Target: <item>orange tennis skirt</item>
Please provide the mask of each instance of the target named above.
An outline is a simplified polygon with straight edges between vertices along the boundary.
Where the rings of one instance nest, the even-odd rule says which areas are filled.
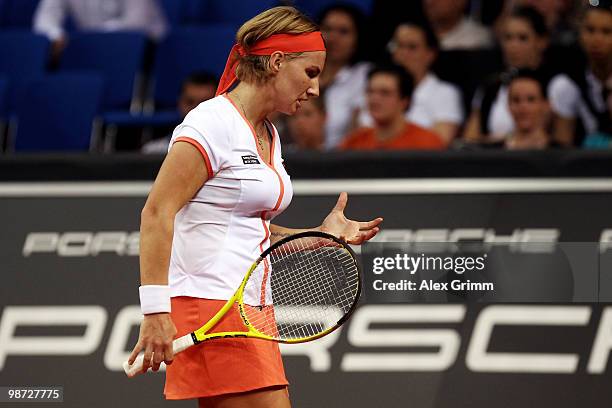
[[[244,392],[271,387],[288,385],[278,345],[274,342],[248,338],[225,338],[209,340],[194,346],[175,356],[172,364],[167,367],[164,394],[166,399],[172,400],[183,399],[192,399]],[[227,302],[223,300],[213,300],[181,296],[172,298],[171,303],[172,309],[171,316],[177,330],[177,338],[199,328],[213,316]],[[237,307],[226,314],[211,331],[245,331]]]

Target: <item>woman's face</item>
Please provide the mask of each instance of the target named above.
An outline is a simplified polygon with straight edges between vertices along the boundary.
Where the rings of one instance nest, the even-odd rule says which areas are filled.
[[[399,25],[396,30],[392,41],[390,45],[393,61],[397,64],[402,66],[414,77],[419,78],[427,73],[435,58],[435,52],[428,47],[425,36],[422,30],[417,27],[408,25]]]
[[[324,66],[326,55],[326,51],[317,51],[315,52],[305,52],[297,58],[288,59],[284,58],[279,64],[278,71],[273,81],[273,86],[275,90],[275,110],[290,115],[295,113],[300,107],[302,102],[310,98],[319,97],[319,78]]]
[[[506,20],[503,31],[501,41],[502,48],[506,64],[511,67],[520,68],[537,68],[541,61],[543,53],[547,45],[547,40],[537,35],[530,24],[525,19],[510,17]]]
[[[547,100],[543,94],[539,83],[533,79],[525,78],[519,78],[512,81],[509,87],[508,100],[508,104],[510,112],[514,120],[516,129],[523,132],[532,131],[545,126],[546,121],[548,117],[549,107]]]
[[[583,48],[590,60],[595,61],[607,62],[612,56],[612,13],[608,11],[598,10],[592,10],[587,12],[582,23],[580,31],[580,37]]]
[[[329,61],[334,63],[343,65],[348,64],[350,60],[356,51],[358,38],[357,29],[351,16],[341,11],[330,11],[324,18],[321,24],[321,31],[326,43],[327,52]]]

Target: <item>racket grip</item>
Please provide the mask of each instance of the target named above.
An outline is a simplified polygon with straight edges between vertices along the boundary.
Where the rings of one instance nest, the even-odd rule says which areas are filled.
[[[140,354],[135,360],[131,366],[128,361],[123,362],[123,367],[125,372],[127,376],[131,378],[138,375],[143,373],[142,371],[144,358],[144,354]],[[191,332],[173,341],[173,354],[175,355],[181,352],[195,344],[192,337]]]

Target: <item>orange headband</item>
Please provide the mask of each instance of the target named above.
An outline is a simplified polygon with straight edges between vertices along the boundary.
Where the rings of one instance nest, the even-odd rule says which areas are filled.
[[[281,51],[287,53],[322,51],[326,50],[320,31],[294,35],[290,34],[275,34],[263,40],[256,43],[247,53],[241,45],[235,44],[231,50],[223,73],[216,92],[216,96],[227,92],[237,79],[235,73],[240,57],[247,55],[259,55],[257,56],[270,55],[276,51]]]

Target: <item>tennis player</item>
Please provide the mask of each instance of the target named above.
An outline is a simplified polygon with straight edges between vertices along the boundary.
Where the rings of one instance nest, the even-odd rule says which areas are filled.
[[[296,9],[289,7],[277,7],[264,12],[248,21],[239,29],[215,98],[204,102],[194,109],[174,131],[167,154],[141,215],[140,267],[141,273],[140,299],[144,319],[141,325],[139,339],[129,359],[131,365],[139,352],[144,350],[144,369],[158,370],[162,361],[168,364],[164,394],[167,399],[198,399],[200,407],[231,408],[246,407],[284,408],[290,406],[286,380],[278,345],[274,342],[252,339],[221,339],[203,343],[173,357],[172,338],[189,333],[210,319],[233,294],[251,264],[272,242],[301,231],[271,224],[271,220],[288,206],[292,197],[291,181],[282,164],[280,141],[276,128],[265,118],[274,111],[294,114],[304,101],[319,96],[319,74],[323,69],[326,55],[324,42],[316,26]],[[365,222],[350,221],[342,214],[347,202],[347,193],[342,193],[332,211],[316,229],[336,235],[353,244],[360,244],[377,234],[381,218]],[[218,331],[242,330],[239,314],[225,315],[217,326]]]

